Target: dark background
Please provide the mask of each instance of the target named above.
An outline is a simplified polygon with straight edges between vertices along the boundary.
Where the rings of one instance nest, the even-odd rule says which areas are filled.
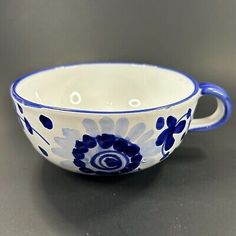
[[[0,235],[6,236],[41,235],[49,236],[68,235],[91,236],[95,235],[108,236],[141,236],[145,235],[152,236],[203,236],[207,235],[218,236],[236,236],[236,176],[235,113],[227,125],[219,129],[209,132],[190,133],[182,144],[167,161],[146,171],[132,175],[107,178],[101,177],[93,178],[69,173],[43,160],[33,149],[23,134],[17,122],[9,96],[9,87],[12,80],[26,73],[46,67],[57,65],[93,61],[121,61],[157,64],[182,70],[192,75],[199,81],[208,81],[223,86],[230,93],[234,105],[236,98],[236,30],[236,0],[230,0],[182,0],[178,1],[160,0],[47,0],[0,0],[0,7],[0,135]],[[199,116],[209,114],[215,106],[213,99],[201,99],[197,112]]]

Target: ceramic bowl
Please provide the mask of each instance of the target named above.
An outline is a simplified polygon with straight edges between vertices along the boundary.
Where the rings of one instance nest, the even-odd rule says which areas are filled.
[[[125,63],[92,63],[58,67],[36,72],[17,79],[11,86],[11,96],[14,102],[18,118],[27,136],[37,151],[47,160],[67,170],[84,174],[99,175],[124,174],[134,172],[148,168],[166,159],[183,140],[188,131],[207,131],[223,125],[229,118],[231,111],[230,99],[225,90],[218,86],[210,83],[198,83],[191,77],[183,73],[157,66]],[[204,95],[213,95],[217,101],[217,108],[213,114],[204,118],[194,119],[193,115],[199,98]]]

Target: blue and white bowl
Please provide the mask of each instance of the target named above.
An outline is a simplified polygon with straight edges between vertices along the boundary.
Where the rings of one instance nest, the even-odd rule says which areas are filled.
[[[223,88],[209,83],[198,83],[188,75],[172,70],[150,65],[145,65],[122,63],[95,63],[60,67],[36,72],[17,79],[11,86],[11,95],[15,105],[18,118],[27,136],[37,151],[53,163],[65,169],[83,174],[100,175],[121,174],[134,172],[148,168],[167,158],[176,147],[178,147],[189,130],[204,131],[219,127],[227,121],[231,112],[231,105],[229,97]],[[211,116],[199,119],[192,119],[199,98],[204,95],[214,95],[217,100],[217,109]]]

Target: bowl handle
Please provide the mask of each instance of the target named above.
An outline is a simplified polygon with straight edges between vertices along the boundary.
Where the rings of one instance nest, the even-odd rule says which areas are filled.
[[[211,95],[216,97],[217,103],[217,107],[215,111],[212,115],[209,116],[204,118],[194,119],[192,121],[189,130],[192,131],[206,131],[214,129],[226,123],[229,118],[231,114],[232,106],[229,96],[226,91],[222,88],[214,84],[208,83],[200,83],[199,85],[201,92],[201,96],[206,95]]]

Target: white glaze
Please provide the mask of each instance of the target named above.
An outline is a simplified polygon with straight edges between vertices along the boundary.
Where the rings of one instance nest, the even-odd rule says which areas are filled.
[[[182,136],[187,133],[199,98],[201,94],[201,90],[196,82],[183,74],[170,70],[154,66],[145,65],[113,63],[101,64],[87,64],[65,67],[61,67],[32,74],[14,83],[11,89],[17,112],[27,136],[37,151],[41,152],[39,146],[47,152],[45,158],[57,165],[68,170],[81,173],[80,168],[74,163],[76,154],[72,154],[76,141],[81,142],[85,133],[98,141],[97,136],[104,134],[115,135],[117,141],[119,137],[125,139],[129,143],[140,146],[139,154],[142,158],[138,166],[128,171],[119,173],[128,173],[147,168],[163,160],[163,153],[170,154],[182,141]],[[94,170],[94,166],[98,167],[99,172],[108,162],[109,167],[103,171],[109,174],[113,172],[112,168],[117,165],[116,172],[124,168],[126,164],[131,162],[131,157],[120,157],[103,157],[99,160],[92,161],[93,156],[98,152],[107,151],[113,153],[113,146],[103,150],[97,143],[96,147],[89,149],[82,160],[85,167]],[[167,127],[168,116],[177,120],[176,128],[170,136],[174,137],[174,143],[167,151],[163,150],[166,143],[157,146],[156,140]],[[226,111],[222,101],[218,99],[218,108],[212,116],[194,121],[189,128],[196,128],[203,127],[205,123],[212,125],[221,119]],[[40,120],[42,115],[50,119],[53,127],[45,128]],[[161,116],[165,123],[159,130],[155,124]],[[185,125],[181,128],[177,126],[182,121]],[[26,126],[28,121],[30,125]]]

